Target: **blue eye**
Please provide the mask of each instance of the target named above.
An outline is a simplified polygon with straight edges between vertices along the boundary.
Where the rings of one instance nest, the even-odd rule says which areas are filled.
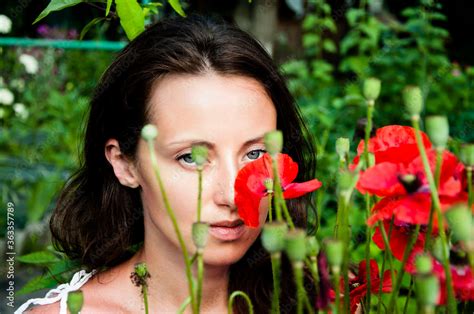
[[[265,153],[266,153],[266,150],[262,149],[255,149],[257,150],[253,150],[246,154],[249,159],[255,160],[259,158]]]
[[[175,159],[179,161],[183,160],[185,163],[189,164],[193,164],[194,162],[194,161],[191,154],[189,153],[176,157],[178,158]]]

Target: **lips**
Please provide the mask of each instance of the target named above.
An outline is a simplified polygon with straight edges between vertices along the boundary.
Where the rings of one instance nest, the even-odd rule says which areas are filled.
[[[241,219],[233,221],[223,221],[211,224],[210,227],[210,234],[216,238],[223,241],[229,241],[236,240],[242,236],[245,230],[245,226]]]

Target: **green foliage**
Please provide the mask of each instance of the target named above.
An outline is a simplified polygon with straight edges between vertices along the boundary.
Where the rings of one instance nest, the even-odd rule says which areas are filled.
[[[87,32],[94,26],[118,17],[121,25],[128,39],[132,40],[145,30],[145,26],[151,21],[150,17],[158,14],[158,7],[162,7],[162,3],[145,1],[141,4],[136,0],[51,0],[47,7],[43,10],[33,23],[34,24],[46,17],[52,12],[57,11],[83,3],[97,2],[105,5],[105,17],[97,17],[87,23],[82,30],[80,34],[80,39],[83,39]],[[177,14],[183,17],[187,17],[179,0],[168,0],[169,4]],[[116,12],[111,16],[110,12],[114,3]]]

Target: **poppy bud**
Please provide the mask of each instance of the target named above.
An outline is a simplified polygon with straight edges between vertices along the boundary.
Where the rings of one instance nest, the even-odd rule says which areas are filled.
[[[304,230],[297,228],[297,229],[289,231],[286,235],[285,243],[285,247],[286,253],[290,260],[294,262],[304,261],[306,254],[306,245],[305,236],[306,234]]]
[[[433,268],[432,259],[429,255],[425,254],[420,254],[416,256],[415,264],[417,273],[420,274],[427,274],[431,273]]]
[[[460,154],[460,158],[463,163],[467,166],[470,167],[474,167],[474,144],[470,143],[472,144],[465,144],[461,146]]]
[[[415,286],[417,298],[421,306],[431,308],[435,306],[437,302],[440,288],[439,279],[434,275],[430,273],[429,274],[415,275]]]
[[[335,239],[327,239],[325,242],[325,249],[328,262],[328,263],[331,267],[331,268],[334,273],[339,273],[341,265],[342,265],[344,247],[342,241]]]
[[[137,263],[134,268],[135,272],[139,278],[144,278],[146,277],[148,273],[146,263],[142,262],[141,263]]]
[[[352,172],[348,171],[341,171],[338,176],[338,186],[340,191],[346,191],[350,189],[353,185],[354,179],[354,175]]]
[[[268,193],[273,193],[273,183],[274,183],[272,178],[268,178],[264,180],[264,185]]]
[[[192,226],[192,235],[193,241],[197,249],[200,250],[204,249],[207,243],[209,227],[209,224],[204,222],[194,222]]]
[[[363,88],[363,93],[364,97],[368,100],[368,105],[373,105],[374,102],[379,96],[381,88],[381,82],[379,79],[371,77],[372,78],[368,78],[364,81]]]
[[[68,293],[67,301],[67,305],[68,309],[71,314],[78,314],[82,308],[84,299],[82,290],[78,290],[76,291],[72,291]]]
[[[281,152],[282,151],[283,143],[283,133],[279,130],[275,130],[277,131],[273,131],[265,133],[264,138],[265,147],[267,151],[270,155],[276,155],[276,154]]]
[[[193,145],[192,148],[191,154],[192,158],[195,162],[198,167],[202,167],[207,160],[208,154],[208,148],[202,145]]]
[[[340,160],[345,160],[346,155],[349,153],[350,147],[350,142],[348,138],[345,138],[341,137],[336,140],[336,151],[340,158]]]
[[[441,238],[439,237],[438,237],[434,239],[432,249],[433,256],[438,260],[443,260],[443,249],[444,249],[446,256],[449,257],[449,246],[444,244]]]
[[[141,137],[146,140],[149,141],[153,140],[157,137],[158,133],[157,129],[154,125],[150,124],[148,124],[144,126],[141,131]]]
[[[472,219],[472,215],[468,207],[462,204],[454,206],[447,211],[446,211],[445,215],[453,235],[454,241],[461,241],[466,242],[470,240],[472,235],[472,230],[473,226]]]
[[[419,116],[423,108],[423,100],[421,90],[419,87],[415,86],[407,86],[403,91],[403,98],[405,107],[408,112],[411,116]]]
[[[307,255],[311,257],[316,257],[318,254],[320,250],[319,242],[315,236],[308,236],[306,239]]]
[[[266,223],[263,227],[261,238],[262,244],[267,251],[271,253],[281,252],[285,247],[285,237],[288,231],[288,227],[286,223],[280,222],[269,222],[271,223]]]
[[[447,118],[444,116],[431,116],[426,118],[426,130],[432,142],[436,148],[444,149],[448,141],[449,135],[449,126]]]

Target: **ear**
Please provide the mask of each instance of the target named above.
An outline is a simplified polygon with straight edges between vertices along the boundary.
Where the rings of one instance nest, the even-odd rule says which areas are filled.
[[[110,164],[112,165],[115,175],[121,184],[133,188],[137,188],[139,185],[139,177],[136,168],[133,163],[127,159],[125,155],[121,152],[119,142],[115,139],[109,139],[105,145],[105,155]]]

